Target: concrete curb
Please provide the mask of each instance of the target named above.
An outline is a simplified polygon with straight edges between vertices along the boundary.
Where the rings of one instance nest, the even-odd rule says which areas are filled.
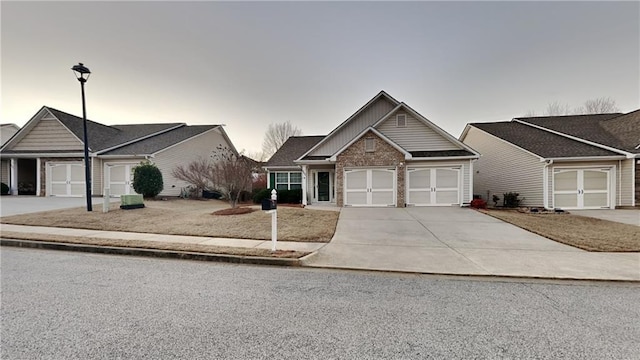
[[[206,261],[213,261],[230,263],[268,265],[285,266],[301,266],[299,259],[281,258],[258,257],[192,252],[154,249],[104,246],[79,244],[56,242],[50,242],[30,240],[6,239],[0,239],[0,246],[7,246],[29,248],[97,253],[123,255],[152,257]]]

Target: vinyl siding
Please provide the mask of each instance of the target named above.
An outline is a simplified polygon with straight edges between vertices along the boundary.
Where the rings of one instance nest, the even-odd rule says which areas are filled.
[[[539,158],[511,144],[474,127],[470,127],[468,133],[462,141],[482,155],[474,164],[473,185],[474,193],[479,195],[492,205],[492,195],[497,195],[502,200],[504,193],[511,192],[519,193],[525,206],[544,206],[543,183],[543,173],[544,165]]]
[[[4,183],[8,185],[9,185],[9,173],[10,161],[8,160],[1,160],[0,163],[0,182]]]
[[[634,158],[621,161],[621,165],[618,161],[600,161],[578,162],[560,162],[556,161],[550,168],[548,176],[549,181],[548,184],[549,206],[553,206],[553,169],[566,168],[606,168],[608,167],[616,170],[612,172],[610,181],[615,188],[615,206],[632,206],[633,202],[633,188],[632,184],[633,180],[632,175]]]
[[[326,142],[309,154],[311,156],[332,155],[368,127],[372,125],[395,107],[387,98],[381,97],[355,117],[346,123],[344,127],[330,137]]]
[[[76,138],[73,134],[56,119],[43,119],[38,122],[35,127],[16,144],[12,148],[12,150],[76,150],[83,151],[83,143]]]
[[[450,141],[419,120],[404,111],[400,109],[377,127],[380,132],[403,148],[408,151],[450,150],[457,150],[461,148]],[[406,127],[397,127],[396,118],[397,114],[402,114],[406,115]]]
[[[435,167],[460,167],[461,186],[462,186],[461,192],[462,196],[462,203],[469,203],[472,199],[472,194],[469,189],[471,176],[470,175],[470,164],[469,160],[453,161],[441,160],[443,161],[430,161],[408,162],[406,163],[405,170],[406,172],[406,168]],[[407,177],[405,175],[405,180]],[[474,166],[475,169],[475,163]]]
[[[155,157],[150,160],[157,165],[163,174],[164,189],[159,195],[166,196],[179,196],[182,188],[190,184],[175,178],[171,175],[172,170],[178,165],[185,165],[196,160],[200,157],[209,158],[217,146],[221,145],[230,148],[230,144],[227,144],[224,138],[216,128],[177,145],[157,153]]]

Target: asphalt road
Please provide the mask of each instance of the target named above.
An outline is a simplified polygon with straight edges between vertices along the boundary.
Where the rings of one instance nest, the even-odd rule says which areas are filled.
[[[1,250],[1,343],[2,359],[428,359],[508,358],[513,359],[637,359],[640,349],[640,287],[632,284],[571,282],[559,283],[458,279],[424,276],[292,268],[266,267],[8,248],[4,246]]]

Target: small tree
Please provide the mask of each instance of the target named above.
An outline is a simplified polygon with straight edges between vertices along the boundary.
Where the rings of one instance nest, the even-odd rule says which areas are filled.
[[[143,195],[144,198],[152,198],[158,195],[163,189],[163,180],[162,173],[156,165],[148,161],[144,161],[134,168],[134,174],[133,187],[136,192]]]
[[[269,158],[286,142],[289,137],[302,135],[302,131],[288,121],[283,123],[273,123],[269,125],[264,138],[262,152],[263,158]]]
[[[202,197],[202,191],[213,186],[213,175],[214,167],[210,160],[202,158],[198,158],[198,159],[186,165],[177,165],[172,171],[172,176],[180,180],[187,182],[195,188],[195,197]]]
[[[217,190],[224,194],[228,200],[232,208],[236,208],[242,191],[250,191],[252,183],[252,163],[234,151],[226,147],[218,146],[212,155],[214,161],[212,175],[213,173],[214,186]]]

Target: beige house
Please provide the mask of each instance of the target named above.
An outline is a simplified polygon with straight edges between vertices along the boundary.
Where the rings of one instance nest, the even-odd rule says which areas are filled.
[[[177,196],[188,184],[173,177],[171,173],[175,165],[188,163],[200,157],[208,157],[219,146],[226,147],[237,153],[221,125],[205,125],[189,126],[183,123],[108,125],[87,120],[89,153],[91,168],[92,195],[101,196],[107,187],[111,196],[117,196],[135,193],[132,187],[132,169],[142,161],[148,160],[157,165],[162,172],[165,188],[159,195]],[[13,195],[24,195],[78,197],[85,196],[85,184],[83,130],[83,119],[49,107],[43,106],[0,150],[1,164],[8,164],[8,184]]]
[[[494,194],[502,199],[505,192],[517,192],[524,200],[522,205],[562,209],[595,209],[637,206],[640,202],[640,110],[625,114],[607,114],[516,118],[508,122],[478,123],[468,124],[460,137],[461,141],[479,151],[483,155],[477,162],[474,177],[474,191],[490,202]]]
[[[14,124],[0,124],[0,146],[4,145],[7,141],[17,133],[20,128]],[[5,184],[9,184],[9,174],[10,164],[8,160],[1,159],[0,162],[0,182]]]
[[[269,174],[267,187],[279,189],[302,189],[302,204],[334,204],[338,206],[374,206],[394,207],[417,206],[462,206],[471,202],[473,191],[472,177],[474,162],[480,155],[470,147],[462,143],[408,106],[382,91],[326,136],[292,137],[275,153],[265,166]]]

